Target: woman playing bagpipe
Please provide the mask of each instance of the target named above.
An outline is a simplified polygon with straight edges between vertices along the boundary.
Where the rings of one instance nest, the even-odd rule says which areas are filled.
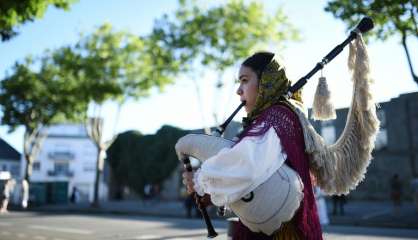
[[[181,160],[191,156],[203,161],[201,167],[195,172],[184,172],[183,177],[188,192],[198,194],[201,206],[209,202],[217,206],[224,206],[234,212],[241,219],[233,231],[233,239],[245,240],[270,239],[323,239],[317,211],[310,174],[314,176],[319,187],[329,194],[345,194],[354,188],[363,178],[371,158],[371,151],[374,146],[374,139],[379,126],[369,87],[367,52],[360,33],[364,30],[352,31],[353,36],[345,44],[350,43],[349,67],[353,74],[353,97],[345,129],[336,143],[328,146],[312,127],[303,110],[300,92],[294,89],[286,76],[284,66],[269,52],[258,52],[246,59],[242,64],[239,71],[239,85],[237,93],[244,104],[247,115],[243,120],[243,130],[233,142],[214,136],[199,134],[189,134],[179,139],[176,145],[176,152]],[[315,118],[323,120],[332,118],[335,114],[329,101],[329,93],[324,82],[320,80],[315,98],[313,111]],[[336,56],[344,46],[337,46],[341,49],[331,51],[315,69],[309,73],[311,75]],[[311,76],[305,77],[305,82]],[[354,43],[349,42],[354,39]]]

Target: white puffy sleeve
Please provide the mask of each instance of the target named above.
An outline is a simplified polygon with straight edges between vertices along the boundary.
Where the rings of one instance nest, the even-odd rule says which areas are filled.
[[[219,153],[203,162],[202,167],[194,174],[194,188],[199,195],[206,193],[211,195],[211,199],[214,204],[218,206],[227,205],[243,197],[269,178],[273,173],[279,169],[286,159],[286,155],[283,150],[279,138],[272,126],[264,135],[244,137],[240,142],[231,148],[224,148]]]

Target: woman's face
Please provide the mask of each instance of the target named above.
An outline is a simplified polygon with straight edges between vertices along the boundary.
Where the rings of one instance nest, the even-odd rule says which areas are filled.
[[[256,98],[258,94],[258,78],[256,73],[249,67],[244,66],[242,65],[239,71],[239,86],[237,90],[237,93],[240,97],[240,101],[246,101],[245,109],[247,113],[251,112],[255,106]]]

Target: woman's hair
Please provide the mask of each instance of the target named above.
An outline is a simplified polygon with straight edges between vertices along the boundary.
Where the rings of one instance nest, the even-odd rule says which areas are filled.
[[[264,51],[261,52],[257,52],[243,61],[242,65],[251,68],[256,74],[259,80],[261,77],[262,73],[265,68],[272,60],[275,54],[270,52]]]

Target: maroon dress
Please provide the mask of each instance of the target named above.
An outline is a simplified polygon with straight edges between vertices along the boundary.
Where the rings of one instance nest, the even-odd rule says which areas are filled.
[[[296,114],[289,107],[282,105],[275,105],[268,108],[245,129],[239,137],[240,140],[247,136],[259,136],[265,134],[272,126],[281,140],[282,147],[287,155],[285,163],[299,174],[304,184],[304,196],[302,200],[301,205],[292,220],[299,234],[303,239],[314,240],[322,240],[322,232],[318,215],[309,172],[309,158],[305,151],[305,146],[302,128],[299,120]],[[234,228],[233,236],[232,240],[269,240],[274,238],[274,236],[268,236],[264,234],[252,232],[239,221]]]

